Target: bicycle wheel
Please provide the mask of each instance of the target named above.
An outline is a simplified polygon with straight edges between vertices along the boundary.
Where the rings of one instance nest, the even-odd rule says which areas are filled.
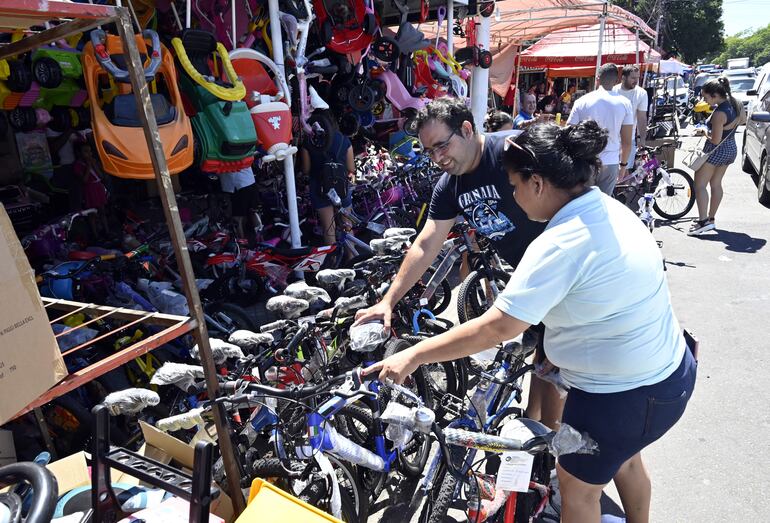
[[[413,438],[399,454],[399,470],[405,475],[411,477],[420,477],[430,454],[431,441],[428,435],[420,433],[415,433]],[[423,368],[419,368],[402,384],[421,397],[428,408],[433,408],[433,397],[431,388]],[[397,339],[390,342],[385,351],[383,359],[409,348],[411,345],[407,340]],[[393,392],[386,387],[381,393],[380,400],[382,411],[389,400]]]
[[[211,337],[220,337],[224,339],[237,330],[243,329],[253,331],[257,330],[257,328],[246,310],[234,304],[230,303],[219,302],[206,306],[205,311],[217,324],[207,321],[207,327]]]
[[[340,433],[364,448],[375,449],[375,443],[372,430],[374,423],[371,411],[364,407],[356,405],[347,405],[335,417],[335,426]],[[369,502],[374,503],[384,488],[388,474],[384,472],[375,471],[364,467],[357,467],[358,479],[364,490],[369,496]]]
[[[458,479],[453,475],[447,471],[445,463],[442,460],[435,478],[433,490],[428,495],[423,506],[419,520],[420,523],[444,523],[449,509],[452,505],[454,498],[455,491],[457,490]],[[450,459],[452,464],[456,467],[462,466],[465,458],[466,452],[465,448],[454,446],[450,448]]]
[[[691,210],[695,202],[694,181],[690,174],[685,171],[680,169],[672,168],[667,171],[671,179],[672,185],[666,188],[663,194],[655,198],[653,208],[657,214],[666,219],[671,220],[675,220],[683,217]]]
[[[443,411],[440,406],[442,398],[447,394],[450,394],[460,398],[464,396],[466,390],[461,390],[462,386],[461,380],[454,362],[449,361],[447,362],[435,363],[422,366],[432,393],[436,407],[437,418],[443,417]],[[400,337],[413,345],[427,339],[420,336],[408,335],[404,335]]]
[[[480,316],[491,307],[495,297],[489,294],[486,271],[472,271],[465,279],[462,283],[459,290],[457,302],[459,323],[464,323],[472,319]],[[493,269],[493,276],[499,291],[502,290],[510,279],[510,274],[498,269]]]

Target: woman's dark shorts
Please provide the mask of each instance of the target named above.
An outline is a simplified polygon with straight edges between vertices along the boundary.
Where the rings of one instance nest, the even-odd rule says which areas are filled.
[[[333,205],[329,197],[322,193],[321,181],[311,175],[309,180],[310,196],[311,203],[314,209],[320,209],[332,206]],[[345,197],[341,199],[342,203],[341,207],[346,208],[352,206],[352,186]]]
[[[681,418],[694,389],[697,365],[690,350],[685,350],[685,354],[679,367],[671,376],[656,384],[616,393],[590,393],[573,388],[569,391],[564,410],[563,421],[581,432],[587,432],[598,444],[599,453],[594,455],[572,454],[561,456],[558,462],[566,471],[584,482],[600,485],[608,483],[615,475],[623,463],[667,432]]]

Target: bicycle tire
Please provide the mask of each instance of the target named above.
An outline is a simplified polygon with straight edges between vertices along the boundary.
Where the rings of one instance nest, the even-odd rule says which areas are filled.
[[[436,475],[433,492],[428,495],[423,506],[419,520],[420,523],[444,523],[449,509],[452,504],[457,486],[458,479],[446,469],[446,465],[442,462]],[[455,466],[463,463],[466,453],[466,449],[459,447],[450,447],[451,461]]]
[[[244,329],[254,331],[258,328],[254,323],[246,310],[241,307],[231,303],[220,302],[207,305],[205,312],[216,319],[220,324],[222,321],[214,316],[220,313],[224,314],[230,321],[232,325],[224,325],[222,326],[232,329],[227,332],[222,332],[212,324],[207,326],[211,335],[214,337],[218,334],[226,337],[236,330]]]
[[[451,302],[451,297],[452,289],[447,279],[441,280],[441,282],[428,302],[427,309],[431,311],[434,315],[440,314],[448,308]],[[424,277],[428,276],[422,284],[423,289],[435,272],[436,268],[432,266],[426,270]]]
[[[457,303],[458,318],[460,323],[464,323],[482,315],[488,308],[487,304],[483,303],[486,299],[486,289],[484,283],[486,276],[482,271],[474,270],[463,281],[459,289]],[[499,287],[503,288],[510,278],[510,274],[498,269],[492,269],[492,273]]]
[[[370,505],[368,496],[360,484],[356,469],[353,465],[343,462],[331,455],[326,455],[336,470],[341,470],[350,482],[349,488],[340,484],[340,492],[342,499],[342,505],[343,519],[350,523],[354,523],[366,520],[369,514]],[[331,513],[331,507],[325,505],[325,501],[331,497],[326,481],[315,481],[307,485],[297,497],[302,500],[316,507]],[[346,507],[345,497],[349,500]],[[354,519],[347,519],[352,515]]]
[[[419,448],[417,452],[417,458],[413,460],[408,459],[404,452],[399,452],[399,471],[409,477],[419,477],[422,473],[429,456],[431,445],[430,437],[423,434],[415,434],[413,441],[419,442]],[[415,392],[421,397],[428,408],[433,408],[433,397],[431,388],[423,368],[419,367],[410,375],[413,379]],[[408,341],[401,339],[396,339],[389,342],[384,353],[383,359],[402,351],[411,347],[411,345]],[[385,389],[381,397],[387,401],[389,398],[389,389]]]
[[[695,203],[695,196],[694,183],[693,179],[689,173],[681,169],[673,168],[667,170],[668,174],[672,177],[672,183],[674,180],[672,175],[676,175],[684,179],[686,186],[685,190],[687,191],[688,198],[683,208],[682,208],[675,212],[664,211],[659,204],[661,199],[656,197],[653,207],[656,213],[662,217],[669,220],[675,220],[684,217],[692,208]],[[673,197],[666,196],[664,199],[668,200]]]
[[[446,394],[450,394],[462,398],[466,392],[462,389],[462,384],[455,361],[449,361],[422,366],[427,369],[426,373],[436,404],[440,405],[441,398]],[[412,346],[428,338],[416,335],[404,335],[400,338],[408,341]],[[443,388],[437,381],[434,373],[443,373],[445,386]]]
[[[345,423],[338,423],[338,430],[354,442],[368,449],[373,449],[375,445],[374,439],[371,435],[374,424],[373,415],[369,409],[358,405],[347,405],[334,417]],[[388,473],[376,471],[362,467],[357,467],[359,481],[365,492],[369,492],[370,503],[374,503],[384,488],[387,481]],[[351,422],[354,420],[366,426],[367,434],[361,434],[357,426]]]

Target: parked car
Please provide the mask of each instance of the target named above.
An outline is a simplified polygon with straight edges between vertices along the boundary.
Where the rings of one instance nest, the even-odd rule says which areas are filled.
[[[756,71],[754,67],[750,68],[740,68],[724,70],[721,74],[729,78],[736,77],[756,77]]]
[[[758,71],[756,78],[755,76],[753,87],[747,92],[747,96],[749,99],[749,105],[747,109],[747,114],[750,114],[754,103],[762,98],[766,92],[770,90],[770,62],[757,69]]]
[[[687,107],[689,96],[689,88],[680,76],[670,76],[658,79],[655,92],[656,96],[656,104],[660,106],[674,100],[678,108],[683,109]]]
[[[750,101],[750,97],[747,93],[752,89],[756,79],[752,77],[729,77],[731,93],[737,100],[743,104],[744,109],[748,110],[748,106]]]
[[[770,91],[766,88],[762,97],[753,106],[747,121],[742,150],[742,167],[745,172],[758,175],[758,181],[757,194],[759,202],[770,209]]]

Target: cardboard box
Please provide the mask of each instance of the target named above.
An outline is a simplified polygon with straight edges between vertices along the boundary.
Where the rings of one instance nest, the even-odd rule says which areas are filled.
[[[189,473],[193,470],[194,454],[194,447],[174,437],[162,432],[147,424],[139,422],[146,442],[138,452],[149,458],[184,470]],[[90,485],[91,481],[85,452],[80,452],[49,464],[47,468],[55,475],[58,482],[60,496],[72,489],[83,486]],[[226,522],[231,523],[234,519],[234,512],[231,500],[223,491],[211,504],[210,512]],[[124,473],[113,470],[111,474],[111,482],[137,485],[142,484],[138,479]],[[166,519],[161,523],[170,523],[170,519]]]
[[[41,300],[35,280],[35,276],[4,207],[0,204],[0,287],[2,294],[0,301],[0,399],[0,426],[66,376],[67,371],[60,351]]]

